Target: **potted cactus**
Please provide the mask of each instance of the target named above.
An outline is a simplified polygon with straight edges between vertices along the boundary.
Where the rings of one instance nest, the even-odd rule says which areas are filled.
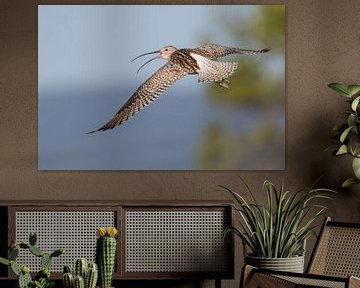
[[[114,270],[116,255],[116,248],[117,244],[116,237],[118,233],[117,229],[114,227],[101,227],[97,229],[97,236],[98,236],[96,248],[96,261],[98,266],[99,272],[99,288],[111,288],[112,277]]]
[[[51,253],[47,253],[43,252],[40,248],[36,246],[37,238],[36,233],[30,233],[29,239],[29,243],[20,242],[20,243],[13,242],[10,246],[8,253],[8,259],[0,257],[0,263],[6,265],[10,266],[11,271],[18,277],[18,288],[48,288],[53,286],[54,284],[50,279],[50,266],[54,257],[57,257],[63,254],[63,249],[58,249]],[[40,263],[41,269],[35,276],[34,281],[31,276],[29,267],[25,265],[19,266],[16,262],[20,249],[24,249],[27,250],[34,255],[40,258]]]
[[[63,280],[63,288],[95,288],[97,283],[98,275],[98,269],[97,264],[92,262],[88,262],[86,258],[79,258],[75,260],[73,272],[72,273],[70,267],[66,266],[64,267]]]

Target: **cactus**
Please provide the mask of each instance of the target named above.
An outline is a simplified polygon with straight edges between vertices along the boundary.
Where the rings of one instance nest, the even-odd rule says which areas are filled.
[[[52,258],[50,254],[46,253],[44,253],[41,258],[41,262],[40,263],[41,269],[49,269],[52,261]]]
[[[98,277],[98,267],[96,263],[89,263],[85,278],[85,288],[95,288],[96,286],[97,281]]]
[[[72,273],[68,272],[66,273],[64,273],[62,279],[63,283],[63,287],[66,288],[73,288],[74,286],[74,277]]]
[[[23,242],[17,243],[15,241],[11,241],[11,244],[8,251],[8,259],[0,257],[0,264],[3,264],[9,266],[14,274],[18,277],[18,284],[19,288],[38,287],[51,287],[52,282],[50,280],[50,273],[49,268],[53,257],[59,256],[63,253],[63,249],[56,250],[50,254],[49,253],[45,253],[35,245],[37,237],[35,233],[30,233],[29,240],[29,244]],[[20,249],[28,250],[29,252],[38,257],[41,257],[41,264],[40,262],[41,270],[35,275],[35,281],[32,280],[29,267],[25,266],[19,267],[16,262]]]
[[[99,280],[101,288],[110,288],[112,279],[112,276],[114,269],[116,254],[116,241],[117,231],[115,227],[109,227],[105,228],[97,228],[97,235],[100,237],[97,239],[96,254],[96,259],[99,271]]]
[[[85,288],[85,285],[84,280],[82,276],[77,275],[77,276],[74,277],[73,286],[75,288]]]
[[[15,261],[19,254],[19,247],[17,244],[16,246],[8,251],[8,254],[9,260],[13,260]]]
[[[96,263],[92,263],[92,262],[88,264],[87,258],[77,258],[74,264],[74,271],[72,274],[69,266],[64,266],[63,280],[63,284],[64,288],[79,288],[74,285],[77,285],[84,288],[95,288],[96,286],[98,275],[98,269]],[[80,279],[81,277],[82,281]],[[77,282],[77,284],[74,283]]]
[[[29,267],[25,266],[24,266],[20,268],[22,269],[21,270],[19,274],[18,283],[19,288],[28,288],[30,284],[31,282],[32,284],[32,279],[30,274],[30,270]]]
[[[10,267],[12,271],[15,275],[19,276],[20,272],[21,272],[20,268],[19,268],[14,260],[12,260],[9,262],[10,266]]]
[[[47,269],[49,268],[45,268],[41,270],[35,275],[35,280],[40,281],[42,278],[45,279],[49,280],[51,274],[49,270]]]
[[[27,244],[22,242],[22,243],[19,244],[19,247],[23,249],[29,249],[30,245]]]
[[[57,257],[64,253],[64,249],[59,249],[55,250],[55,251],[51,253],[51,257]]]
[[[71,268],[69,266],[65,265],[63,269],[63,273],[71,273]]]
[[[29,236],[29,243],[31,246],[35,246],[37,241],[37,237],[36,233],[32,232],[31,232]]]
[[[81,276],[84,280],[85,278],[86,273],[88,266],[88,262],[86,258],[78,258],[75,262],[74,268],[74,272],[75,276]]]
[[[41,257],[42,257],[44,253],[37,247],[35,246],[30,245],[29,248],[28,248],[31,253],[36,256]]]

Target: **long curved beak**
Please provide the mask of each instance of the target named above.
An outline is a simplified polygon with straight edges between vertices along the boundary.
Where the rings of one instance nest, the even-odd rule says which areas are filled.
[[[130,61],[132,62],[137,59],[143,56],[157,53],[160,53],[160,50],[156,50],[158,51],[154,51],[142,54],[136,57],[132,60]],[[151,59],[146,62],[142,65],[140,67],[137,71],[137,73],[147,64],[152,61],[158,58],[161,58],[160,54]]]
[[[143,56],[157,53],[160,53],[160,50],[155,51],[142,54],[138,56],[131,60],[131,62],[132,62],[137,59]]]
[[[137,73],[147,64],[152,61],[156,59],[161,58],[161,57],[162,56],[158,55],[154,57],[149,60],[142,65],[140,67],[137,71]]]

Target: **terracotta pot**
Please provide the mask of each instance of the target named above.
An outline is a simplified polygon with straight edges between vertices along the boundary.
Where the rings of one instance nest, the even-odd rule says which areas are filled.
[[[269,258],[257,257],[249,255],[246,255],[245,259],[245,263],[252,266],[260,268],[273,270],[277,271],[281,271],[294,272],[303,273],[304,271],[304,256],[298,256],[286,258]]]

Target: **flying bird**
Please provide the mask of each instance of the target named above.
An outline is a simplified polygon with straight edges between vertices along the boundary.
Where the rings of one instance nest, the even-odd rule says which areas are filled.
[[[130,118],[136,113],[158,98],[162,93],[179,79],[189,74],[198,74],[198,82],[215,82],[228,89],[229,82],[228,77],[234,73],[238,67],[238,63],[234,62],[218,62],[217,59],[231,54],[240,54],[245,55],[265,53],[271,50],[267,48],[259,50],[244,49],[213,44],[208,44],[195,48],[178,49],[173,46],[165,46],[159,50],[142,54],[133,59],[131,62],[143,56],[157,53],[158,55],[144,63],[138,70],[138,71],[151,61],[160,58],[167,60],[167,63],[159,69],[142,84],[127,101],[114,116],[114,117],[101,127],[87,134],[99,131],[105,131],[114,128]]]

